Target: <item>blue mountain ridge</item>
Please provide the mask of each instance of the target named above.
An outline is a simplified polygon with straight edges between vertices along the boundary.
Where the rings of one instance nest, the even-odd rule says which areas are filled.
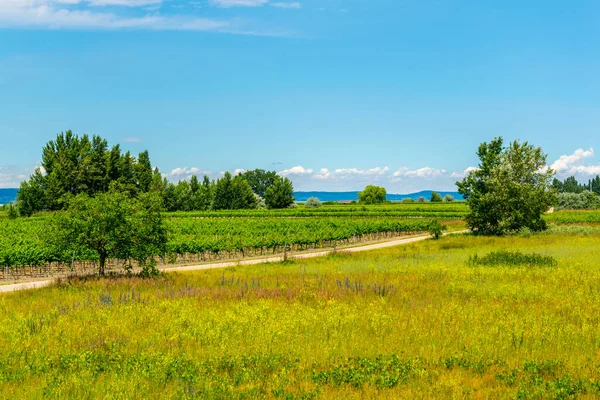
[[[9,204],[15,201],[15,200],[17,196],[17,189],[14,189],[10,188],[6,189],[0,188],[0,205],[5,204]]]
[[[315,197],[324,202],[329,201],[345,201],[358,200],[358,191],[344,192],[303,191],[294,193],[296,201],[303,202],[311,197]],[[433,191],[429,190],[426,190],[415,193],[407,194],[388,194],[387,199],[391,201],[401,201],[402,199],[407,197],[415,199],[415,200],[422,196],[429,200]],[[8,204],[15,201],[18,189],[0,189],[0,204]],[[457,200],[462,200],[462,196],[458,192],[453,192],[437,191],[442,197],[448,194],[452,195]]]
[[[332,201],[358,201],[358,191],[344,192],[327,192],[315,191],[313,192],[295,192],[294,194],[296,201],[303,202],[312,197],[317,197],[321,202]],[[426,190],[408,194],[387,194],[387,200],[392,201],[400,201],[404,198],[411,198],[415,200],[422,196],[428,200],[431,198],[431,194],[435,190]],[[457,192],[439,191],[435,191],[443,197],[447,194],[449,194],[453,196],[455,200],[463,200],[463,197]]]

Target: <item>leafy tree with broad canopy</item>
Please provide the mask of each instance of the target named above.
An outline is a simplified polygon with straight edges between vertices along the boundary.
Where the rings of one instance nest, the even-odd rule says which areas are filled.
[[[387,194],[385,188],[373,185],[368,185],[363,191],[358,193],[359,203],[362,204],[376,204],[385,203]]]
[[[113,184],[112,191],[100,193],[93,197],[83,193],[71,198],[68,208],[65,212],[55,214],[52,225],[48,232],[48,240],[59,249],[76,252],[81,249],[91,250],[97,253],[99,262],[99,274],[104,276],[106,263],[108,258],[134,259],[144,268],[143,273],[154,274],[157,270],[152,256],[166,253],[167,233],[162,216],[162,200],[158,194],[154,193],[143,194],[137,199],[115,189]]]
[[[478,169],[470,172],[462,181],[455,183],[471,209],[466,218],[468,226],[474,233],[499,235],[525,228],[535,231],[546,230],[546,224],[542,217],[556,200],[556,193],[551,187],[554,172],[546,166],[546,156],[541,149],[526,142],[513,141],[507,149],[503,145],[503,138],[499,137],[488,143],[481,143],[477,152],[480,162]]]
[[[275,209],[287,208],[295,204],[294,189],[293,185],[290,179],[277,176],[272,185],[266,189],[265,197],[265,201],[268,208]]]
[[[263,198],[266,196],[266,192],[268,187],[272,186],[277,178],[277,173],[274,171],[267,171],[260,169],[254,169],[256,170],[245,171],[242,175],[246,181],[250,184],[253,192]]]

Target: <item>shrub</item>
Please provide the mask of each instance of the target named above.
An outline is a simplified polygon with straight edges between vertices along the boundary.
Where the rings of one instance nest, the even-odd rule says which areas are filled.
[[[401,200],[402,203],[413,203],[416,201],[413,198],[407,197]]]
[[[443,199],[442,198],[440,194],[436,192],[432,192],[430,201],[433,202],[442,202]]]
[[[16,219],[19,215],[19,213],[17,208],[14,204],[10,204],[6,206],[7,214],[8,218],[11,219]]]
[[[305,205],[305,208],[318,208],[322,207],[322,205],[319,199],[315,197],[311,197],[306,201]]]
[[[266,203],[264,198],[259,195],[255,193],[256,204],[256,208],[259,209],[265,209],[266,207]]]
[[[417,200],[417,202],[422,203],[426,202],[426,200],[424,196],[420,196]]]
[[[600,197],[596,194],[592,192],[586,190],[581,193],[566,193],[568,192],[558,194],[557,207],[555,207],[559,210],[568,210],[591,209],[595,209],[600,207]]]
[[[513,252],[502,250],[501,251],[493,252],[481,257],[477,254],[469,257],[468,264],[472,266],[486,266],[490,267],[497,266],[528,266],[532,267],[553,266],[557,266],[557,262],[552,256],[546,256],[534,253],[532,254],[525,254],[517,251]]]
[[[438,239],[442,236],[443,232],[443,231],[447,229],[447,227],[440,224],[437,220],[432,220],[434,221],[431,221],[428,227],[428,231],[433,238],[437,240]]]
[[[453,202],[455,200],[453,196],[449,194],[446,194],[444,198],[444,201],[447,202]]]

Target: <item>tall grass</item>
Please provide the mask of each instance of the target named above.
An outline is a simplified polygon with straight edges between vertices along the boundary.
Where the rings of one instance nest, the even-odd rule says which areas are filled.
[[[169,274],[155,281],[125,278],[74,280],[41,290],[0,296],[0,397],[5,398],[458,398],[564,398],[575,396],[594,398],[600,395],[600,268],[600,236],[564,233],[502,238],[487,238],[462,235],[374,252],[350,255],[339,253],[326,258],[180,274]],[[477,254],[482,257],[498,251],[545,257],[556,261],[551,268],[533,268],[525,263],[495,263],[493,268],[468,262]]]

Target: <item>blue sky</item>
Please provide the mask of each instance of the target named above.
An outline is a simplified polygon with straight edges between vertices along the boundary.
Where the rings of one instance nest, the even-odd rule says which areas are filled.
[[[600,173],[600,159],[594,152],[600,141],[600,3],[596,1],[556,1],[309,0],[0,0],[0,187],[13,187],[36,168],[43,144],[65,129],[100,135],[134,152],[148,149],[154,162],[171,181],[205,173],[217,178],[221,172],[258,168],[273,169],[291,178],[299,190],[359,190],[369,183],[381,184],[393,193],[430,189],[450,190],[467,168],[477,165],[476,145],[500,135],[509,140],[526,140],[543,147],[560,177],[575,174],[582,180]]]

